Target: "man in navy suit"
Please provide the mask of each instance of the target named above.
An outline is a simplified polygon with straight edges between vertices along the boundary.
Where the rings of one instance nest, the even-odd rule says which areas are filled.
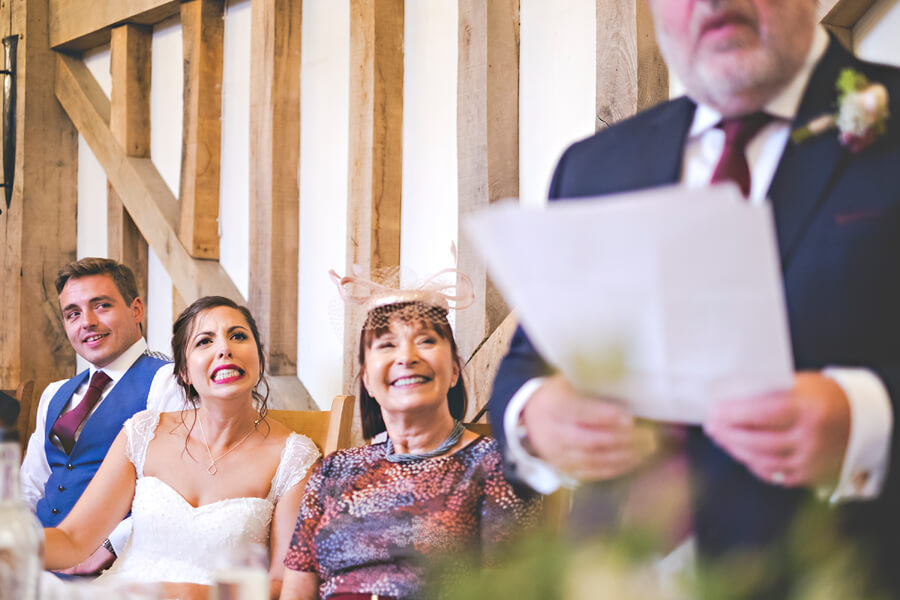
[[[651,0],[660,49],[668,64],[685,85],[687,96],[666,102],[571,146],[560,159],[551,184],[550,199],[601,195],[677,183],[700,187],[715,179],[726,151],[726,124],[760,112],[767,115],[741,151],[746,163],[745,196],[752,202],[772,201],[787,302],[796,372],[793,390],[761,397],[732,399],[715,403],[703,428],[688,428],[686,447],[691,476],[693,525],[700,561],[717,561],[725,556],[761,556],[769,562],[751,595],[784,596],[792,584],[788,534],[797,526],[803,506],[824,512],[864,554],[863,571],[871,570],[882,585],[898,570],[888,563],[900,545],[900,477],[893,433],[893,405],[900,396],[900,130],[900,71],[856,60],[816,23],[816,0]],[[612,399],[583,396],[542,360],[520,328],[499,370],[490,404],[491,416],[514,476],[542,492],[550,492],[569,476],[584,481],[616,481],[645,464],[654,446],[651,432]],[[851,69],[886,87],[893,121],[863,148],[842,145],[838,131],[831,130],[795,143],[790,133],[837,108],[836,82],[844,69]]]

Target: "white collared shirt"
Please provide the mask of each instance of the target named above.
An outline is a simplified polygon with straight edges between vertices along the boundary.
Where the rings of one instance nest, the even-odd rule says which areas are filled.
[[[834,490],[819,490],[820,496],[829,497],[833,503],[844,500],[874,498],[881,492],[888,467],[893,415],[888,393],[879,378],[867,369],[830,367],[822,372],[839,384],[849,400],[851,413],[850,435],[838,485]],[[764,202],[790,135],[792,121],[798,110],[813,70],[828,48],[828,37],[822,26],[817,26],[807,58],[797,75],[783,91],[762,109],[774,117],[748,144],[746,154],[751,176],[750,202],[760,203]],[[724,147],[725,134],[717,125],[723,119],[721,114],[709,106],[698,104],[686,141],[680,182],[690,187],[703,187],[709,184]],[[516,466],[518,476],[540,493],[550,493],[567,482],[565,477],[549,465],[527,453],[518,442],[516,428],[527,400],[543,381],[536,377],[517,391],[507,407],[503,425],[508,442],[508,454]]]

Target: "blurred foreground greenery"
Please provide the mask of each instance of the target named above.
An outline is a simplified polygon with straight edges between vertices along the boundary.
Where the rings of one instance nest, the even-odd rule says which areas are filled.
[[[490,567],[484,567],[480,557],[453,557],[449,563],[436,566],[432,573],[432,597],[450,600],[577,600],[585,599],[654,600],[765,598],[785,598],[791,600],[878,600],[891,596],[875,591],[868,583],[868,561],[837,534],[832,511],[820,505],[803,512],[776,548],[765,555],[746,553],[699,567],[694,562],[675,572],[666,572],[671,563],[661,562],[659,538],[652,533],[631,528],[616,534],[576,541],[572,533],[534,531],[508,547]],[[774,594],[767,590],[786,573],[790,573],[790,585]]]

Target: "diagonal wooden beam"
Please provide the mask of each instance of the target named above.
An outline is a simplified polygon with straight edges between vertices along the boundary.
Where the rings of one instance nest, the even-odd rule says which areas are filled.
[[[110,131],[128,156],[145,157],[150,156],[150,92],[152,31],[144,26],[124,25],[113,29],[111,39],[111,65],[112,85],[110,103]],[[135,274],[139,294],[142,298],[147,299],[148,257],[147,243],[125,208],[112,185],[107,183],[108,256],[129,266]]]
[[[267,340],[270,374],[297,377],[297,335],[299,244],[300,73],[301,29],[301,3],[294,0],[254,0],[251,9],[250,138],[250,267],[249,284],[250,306],[257,318],[263,338]]]
[[[110,104],[102,90],[82,61],[66,55],[58,55],[55,92],[58,100],[79,132],[85,139],[139,229],[166,269],[179,293],[189,302],[203,295],[222,295],[244,303],[242,295],[218,262],[194,260],[181,244],[176,233],[178,210],[177,201],[150,159],[128,156],[116,140],[109,126]]]
[[[875,4],[877,0],[818,0],[818,15],[822,24],[830,31],[849,49],[853,50],[853,28],[868,10]]]
[[[875,4],[877,0],[819,0],[818,5],[818,16],[823,24],[838,27],[853,28],[866,12]]]
[[[597,67],[596,90],[598,128],[610,125],[668,98],[668,71],[657,47],[651,14],[646,0],[597,0],[596,6],[597,22]]]
[[[368,273],[383,267],[400,265],[400,224],[402,176],[403,55],[404,0],[350,0],[350,57],[351,71],[349,97],[350,123],[349,192],[347,218],[347,274],[355,263]],[[357,371],[354,353],[361,324],[353,321],[354,311],[348,311],[345,326],[344,380],[348,391]]]
[[[463,216],[503,198],[518,196],[519,13],[520,0],[460,0],[458,7],[458,36],[459,40],[457,110],[459,221],[463,223]],[[475,289],[475,305],[457,313],[457,337],[462,357],[469,357],[505,318],[509,311],[501,296],[488,278],[484,262],[461,230],[458,236],[458,268],[472,279]]]
[[[179,196],[181,207],[179,234],[182,243],[194,258],[219,259],[218,223],[220,174],[222,82],[224,57],[224,0],[188,0],[181,5],[181,19],[183,34],[184,74],[183,145]]]
[[[110,40],[110,27],[126,23],[145,25],[155,24],[179,12],[179,0],[47,0],[49,11],[49,28],[50,46],[55,49],[83,50],[100,45]]]

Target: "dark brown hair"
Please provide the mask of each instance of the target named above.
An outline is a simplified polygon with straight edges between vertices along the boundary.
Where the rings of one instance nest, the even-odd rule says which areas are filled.
[[[368,313],[360,335],[358,359],[361,373],[365,368],[365,356],[375,340],[389,331],[391,323],[395,320],[403,322],[422,322],[439,336],[450,343],[453,360],[459,370],[458,382],[448,390],[447,397],[450,414],[455,420],[462,420],[467,410],[467,395],[462,374],[462,364],[452,330],[446,316],[446,311],[440,311],[421,302],[401,302],[375,308]],[[363,437],[369,439],[386,430],[380,406],[374,398],[369,395],[360,375],[359,394],[359,405]]]
[[[87,257],[77,261],[71,262],[63,266],[58,272],[55,282],[55,287],[58,294],[62,292],[67,282],[71,279],[77,279],[94,275],[107,275],[111,277],[127,305],[131,305],[134,300],[139,295],[134,274],[128,266],[107,258]]]
[[[183,390],[187,401],[195,408],[197,407],[198,395],[194,387],[187,382],[187,343],[192,333],[197,316],[208,310],[219,307],[227,307],[236,310],[242,314],[250,329],[257,347],[260,364],[260,380],[252,392],[253,397],[256,402],[261,419],[265,418],[269,393],[269,387],[265,376],[266,362],[263,345],[261,341],[257,324],[249,310],[228,298],[219,296],[205,296],[196,300],[181,313],[173,325],[172,348],[174,359],[174,374],[177,382]],[[264,386],[264,393],[260,393],[259,388]]]

